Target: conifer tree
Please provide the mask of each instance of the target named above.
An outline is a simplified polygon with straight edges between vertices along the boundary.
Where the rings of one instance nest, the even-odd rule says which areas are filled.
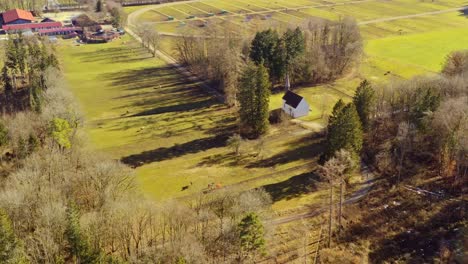
[[[339,115],[343,109],[346,105],[341,98],[340,98],[334,106],[331,114],[329,118],[329,127]]]
[[[328,132],[326,144],[326,150],[324,155],[324,159],[327,160],[332,157],[333,157],[336,152],[342,149],[348,150],[354,155],[358,155],[362,149],[363,137],[362,126],[356,109],[353,103],[348,104],[339,111],[341,103],[339,101],[334,108],[337,113],[332,119],[328,126]]]
[[[292,61],[297,57],[304,52],[305,47],[305,43],[304,36],[302,32],[298,26],[295,30],[288,29],[284,34],[282,38],[285,44],[285,59],[286,69]]]
[[[23,248],[21,241],[16,238],[12,225],[11,221],[8,216],[4,210],[0,209],[0,263],[11,263],[18,264],[29,263]]]
[[[372,109],[374,104],[375,98],[375,92],[372,88],[370,84],[367,80],[362,81],[357,89],[353,98],[353,102],[356,107],[363,129],[366,130],[370,127],[370,117]]]
[[[256,82],[257,80],[256,93],[258,98],[256,123],[255,130],[255,136],[257,137],[266,133],[268,129],[269,123],[268,119],[269,117],[269,108],[270,90],[271,84],[269,80],[268,70],[261,64],[257,69],[257,75]]]
[[[255,138],[267,132],[268,127],[268,119],[269,113],[268,109],[269,105],[270,85],[267,69],[262,65],[256,66],[253,64],[249,64],[240,77],[240,86],[238,100],[239,98],[239,112],[242,130],[242,134],[248,137]]]
[[[4,90],[7,95],[13,93],[13,85],[12,80],[9,75],[7,65],[4,65],[4,67],[2,69],[1,81],[2,81],[4,88]]]
[[[264,227],[258,217],[255,213],[249,213],[240,221],[238,228],[239,228],[240,244],[242,252],[247,255],[254,255],[257,253],[263,253],[265,249]]]
[[[23,76],[25,75],[26,65],[27,51],[26,47],[24,43],[24,39],[21,33],[19,33],[15,43],[16,47],[16,60],[17,66],[21,75]]]
[[[66,219],[67,221],[67,225],[65,233],[67,239],[70,246],[70,252],[73,257],[75,257],[78,263],[100,263],[101,256],[99,252],[92,249],[85,235],[83,235],[80,225],[79,218],[80,218],[79,209],[75,203],[71,202],[67,209],[67,215]]]
[[[264,66],[268,68],[269,75],[273,78],[279,79],[284,72],[284,52],[285,50],[284,45],[278,35],[277,31],[270,29],[257,33],[251,44],[251,48],[249,56],[253,62],[257,65],[264,64]]]
[[[8,137],[8,131],[4,124],[1,121],[0,124],[0,147],[7,145],[8,143],[9,138]]]

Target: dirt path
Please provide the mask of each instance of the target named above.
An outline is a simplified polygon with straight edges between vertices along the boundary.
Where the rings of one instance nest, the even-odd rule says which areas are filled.
[[[364,163],[361,166],[361,175],[363,179],[362,186],[346,198],[344,202],[345,205],[354,203],[364,198],[372,188],[376,181],[375,176]],[[309,218],[317,216],[329,210],[326,206],[306,213],[289,216],[275,219],[270,222],[274,225],[279,225],[288,223]]]

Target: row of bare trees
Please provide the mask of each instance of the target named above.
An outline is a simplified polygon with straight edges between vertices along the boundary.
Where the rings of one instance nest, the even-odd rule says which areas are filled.
[[[42,10],[43,6],[47,4],[47,0],[4,0],[0,1],[0,11],[4,10],[15,9],[13,8],[18,8],[26,10],[35,11],[40,13]]]
[[[288,68],[292,83],[314,83],[334,80],[350,70],[359,60],[362,53],[362,41],[358,27],[355,21],[350,18],[346,18],[337,22],[309,22],[299,29],[304,38],[298,38],[304,43],[296,43],[301,46],[305,49],[293,58],[284,57],[280,50],[275,56],[275,64],[281,63],[286,65],[278,65],[279,68]],[[247,36],[237,28],[225,27],[222,32],[211,27],[206,27],[207,34],[200,36],[195,36],[188,32],[183,33],[176,45],[177,58],[179,62],[190,67],[191,71],[201,77],[210,81],[214,87],[225,94],[227,103],[231,105],[235,103],[239,74],[247,63],[251,47],[255,43],[251,42],[253,36]],[[270,74],[276,82],[281,83],[285,77],[285,72],[277,77],[272,71]],[[277,48],[281,48],[285,43],[281,43]],[[269,43],[259,43],[267,45]]]
[[[441,176],[452,176],[460,184],[467,174],[467,167],[468,141],[466,136],[468,132],[467,120],[468,116],[468,91],[465,86],[468,79],[468,62],[466,52],[454,52],[448,56],[441,75],[426,77],[416,77],[407,81],[393,82],[377,90],[377,101],[374,113],[375,119],[373,128],[369,134],[368,145],[369,155],[381,171],[390,175],[397,175],[397,182],[402,181],[405,175],[411,175],[411,164],[416,160],[424,161],[429,164],[435,164]]]
[[[363,50],[362,38],[357,24],[352,18],[347,17],[336,22],[324,22],[320,23],[314,22],[308,22],[304,28],[305,48],[304,55],[297,58],[291,63],[292,71],[291,69],[292,80],[298,83],[321,83],[335,80],[348,72],[359,63]]]

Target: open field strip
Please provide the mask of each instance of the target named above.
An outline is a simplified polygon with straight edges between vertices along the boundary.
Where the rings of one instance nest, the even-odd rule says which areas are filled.
[[[438,14],[420,17],[404,18],[397,20],[368,24],[360,25],[361,34],[362,34],[364,38],[368,40],[392,36],[398,36],[434,31],[441,31],[448,29],[462,28],[467,27],[467,18],[460,15],[460,12],[448,12],[446,13]]]
[[[422,67],[428,71],[439,72],[442,67],[442,63],[447,55],[452,51],[457,50],[468,49],[468,25],[467,27],[449,30],[437,31],[401,36],[394,36],[368,41],[366,48],[366,52],[373,57],[383,61],[387,60],[391,63],[416,65],[418,67]]]

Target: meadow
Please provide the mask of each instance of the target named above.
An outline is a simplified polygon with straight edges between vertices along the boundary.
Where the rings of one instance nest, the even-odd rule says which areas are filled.
[[[263,186],[272,195],[278,215],[283,215],[290,211],[301,210],[306,206],[321,201],[322,192],[314,184],[318,176],[311,173],[322,149],[322,138],[316,136],[308,130],[296,125],[273,125],[269,134],[263,140],[245,142],[242,147],[242,155],[238,157],[226,145],[226,138],[237,131],[235,113],[203,92],[198,84],[184,79],[177,71],[158,59],[154,58],[135,41],[128,36],[114,42],[102,45],[76,45],[68,41],[61,42],[58,47],[71,91],[77,96],[86,118],[86,129],[93,146],[135,168],[138,183],[145,194],[157,200],[166,200],[171,198],[190,199],[204,191],[213,183],[218,187],[244,190]],[[190,186],[185,191],[183,186]]]

